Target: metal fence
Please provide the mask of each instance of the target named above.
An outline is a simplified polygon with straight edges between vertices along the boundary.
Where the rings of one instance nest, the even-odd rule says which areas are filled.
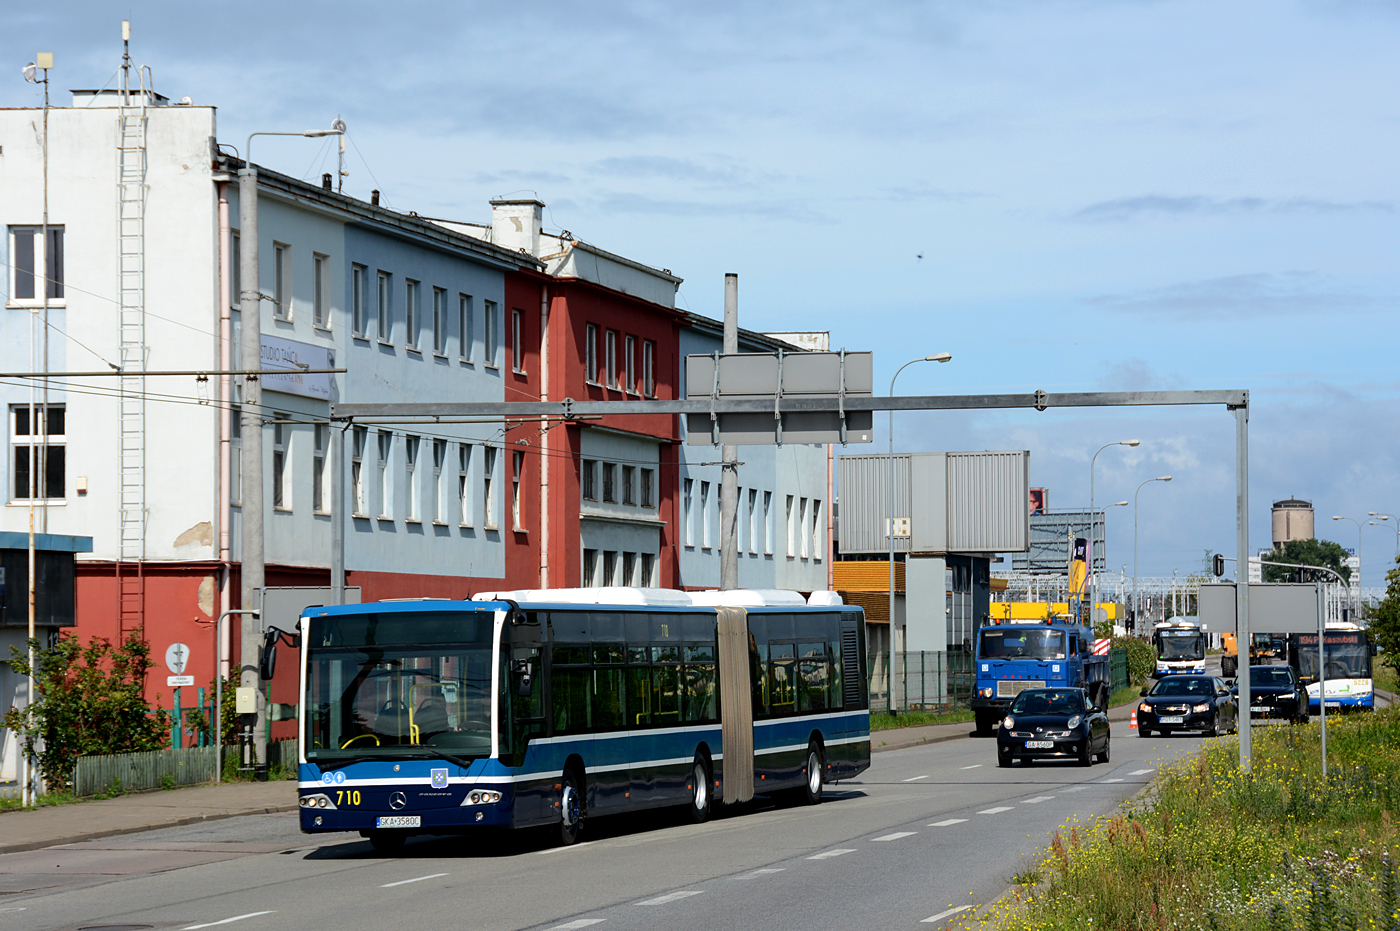
[[[214,747],[203,747],[108,755],[79,757],[74,767],[73,794],[80,797],[94,795],[118,786],[125,792],[206,783],[214,778],[216,758]]]
[[[898,707],[905,710],[940,712],[968,709],[974,686],[972,654],[964,652],[942,652],[913,651],[894,653],[894,682]],[[879,652],[870,655],[870,709],[872,713],[882,713],[889,709],[890,671],[890,653]]]
[[[1130,682],[1127,653],[1127,648],[1118,647],[1110,650],[1110,687],[1112,691],[1128,687]]]

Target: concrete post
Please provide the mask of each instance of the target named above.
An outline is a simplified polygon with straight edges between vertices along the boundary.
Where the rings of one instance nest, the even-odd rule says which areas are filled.
[[[737,473],[737,446],[725,444],[722,448],[722,476],[720,492],[720,590],[733,590],[738,588],[738,552],[737,529],[738,496]],[[723,333],[723,353],[730,354],[738,353],[737,320],[737,273],[726,273]]]
[[[349,435],[353,427],[349,421],[339,427],[339,440],[330,444],[332,484],[332,555],[331,572],[332,602],[337,605],[345,604],[344,593],[346,581],[345,557],[346,535],[346,526],[348,519],[346,487],[347,483],[347,444],[352,441]],[[333,423],[328,427],[333,438],[338,428]]]
[[[1237,644],[1239,657],[1237,683],[1239,700],[1237,725],[1239,736],[1240,768],[1243,773],[1250,770],[1252,749],[1250,704],[1252,695],[1251,691],[1249,649],[1251,638],[1249,623],[1249,588],[1248,579],[1249,551],[1248,532],[1249,528],[1248,433],[1248,397],[1246,393],[1245,404],[1233,409],[1236,421],[1237,544]]]

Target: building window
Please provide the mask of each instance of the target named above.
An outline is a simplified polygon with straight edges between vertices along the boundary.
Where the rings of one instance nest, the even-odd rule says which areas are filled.
[[[512,366],[514,372],[524,374],[524,313],[519,310],[514,310],[512,324]]]
[[[808,499],[804,497],[799,500],[798,522],[797,531],[799,538],[799,556],[803,559],[809,558],[808,507]]]
[[[434,524],[446,524],[446,507],[444,497],[442,493],[442,479],[443,467],[446,459],[447,441],[440,439],[433,439],[433,468],[431,506]]]
[[[459,293],[459,358],[463,361],[471,363],[474,358],[474,329],[473,298],[469,295]]]
[[[277,413],[273,425],[272,482],[272,504],[274,509],[291,510],[290,490],[287,486],[286,476],[290,430],[290,426],[286,421],[286,414]]]
[[[711,547],[711,528],[709,514],[710,482],[702,480],[700,490],[699,515],[701,530],[701,547],[707,549]]]
[[[484,360],[486,365],[493,368],[498,367],[498,334],[497,303],[489,300],[483,302],[484,316]]]
[[[625,505],[636,506],[635,483],[635,479],[636,467],[629,465],[622,466],[622,503]]]
[[[654,554],[644,552],[641,556],[641,577],[639,583],[640,587],[656,587],[656,582],[653,577],[654,573],[655,558]]]
[[[522,520],[521,482],[525,457],[524,452],[516,451],[513,454],[512,497],[512,510],[513,530],[521,533],[525,530]]]
[[[317,424],[313,428],[313,495],[312,504],[314,513],[325,514],[330,512],[326,479],[327,475],[327,457],[329,433],[329,425]]]
[[[242,430],[241,406],[231,406],[230,433],[230,504],[234,506],[241,506],[242,464],[241,460],[242,450],[241,438]]]
[[[581,474],[581,497],[585,500],[597,501],[597,461],[584,459],[582,463]]]
[[[616,333],[608,329],[605,334],[606,385],[611,388],[619,387],[616,350]]]
[[[61,499],[66,497],[66,406],[50,404],[46,407],[41,404],[34,407],[36,429],[31,429],[31,411],[29,405],[18,405],[11,408],[11,444],[13,451],[13,500]]]
[[[587,324],[585,330],[585,360],[586,380],[590,383],[598,383],[598,356],[597,351],[598,327],[593,324]]]
[[[286,320],[292,319],[291,274],[291,251],[289,245],[274,243],[274,316]]]
[[[605,551],[603,555],[603,584],[606,586],[615,586],[619,584],[616,576],[618,565],[618,553],[615,551]]]
[[[629,586],[634,586],[638,584],[636,577],[637,565],[637,554],[634,552],[624,552],[622,555],[622,584]]]
[[[598,551],[594,549],[584,549],[582,556],[582,573],[581,583],[582,587],[596,587],[598,583],[597,575],[598,569]]]
[[[440,355],[446,354],[447,331],[446,309],[446,290],[439,288],[433,288],[433,352]]]
[[[750,489],[748,493],[748,534],[749,552],[756,555],[758,551],[758,537],[756,532],[758,528],[756,521],[758,490]]]
[[[367,270],[364,266],[354,265],[352,269],[352,323],[353,335],[362,336],[366,335],[367,319],[367,314],[365,290],[365,282]]]
[[[380,341],[390,342],[392,334],[391,275],[381,270],[378,274],[377,315],[377,336]]]
[[[365,480],[363,462],[367,440],[368,429],[364,427],[356,426],[352,430],[352,470],[351,475],[354,516],[361,517],[368,516]]]
[[[420,506],[419,485],[416,479],[416,466],[420,441],[420,437],[406,434],[405,439],[406,518],[410,521],[419,521],[421,517]]]
[[[491,446],[484,446],[483,478],[484,528],[490,530],[495,530],[498,526],[495,508],[494,489],[494,476],[498,450]]]
[[[643,393],[646,398],[655,398],[655,342],[648,340],[643,342]]]
[[[380,431],[377,438],[378,442],[378,457],[377,464],[380,501],[379,519],[392,520],[392,486],[389,465],[392,449],[393,434],[388,431]]]
[[[795,515],[794,508],[794,496],[787,495],[785,501],[785,517],[787,542],[786,549],[786,555],[790,558],[796,557],[796,530],[794,524]]]
[[[812,558],[817,561],[821,561],[825,554],[824,528],[822,522],[822,502],[818,499],[813,499],[812,506]]]
[[[472,448],[471,444],[461,443],[459,447],[459,464],[457,490],[459,505],[460,526],[469,527],[473,526],[472,502],[470,492],[470,483],[469,479],[472,455]]]
[[[313,321],[316,326],[328,328],[330,324],[325,296],[324,280],[328,257],[320,254],[313,254]]]
[[[603,478],[603,483],[602,500],[606,503],[617,503],[616,478],[616,465],[612,463],[604,463],[602,468]]]
[[[419,348],[419,340],[421,327],[420,302],[420,282],[412,280],[406,280],[406,301],[405,312],[406,332],[405,343],[406,347],[415,349]]]
[[[693,480],[688,478],[683,481],[684,537],[685,546],[694,546],[693,517]]]
[[[48,229],[48,241],[46,250],[42,227],[10,227],[11,278],[10,283],[10,303],[15,304],[41,304],[45,291],[50,301],[64,299],[64,227],[50,225]],[[41,291],[42,284],[47,274],[47,288]]]
[[[242,271],[241,266],[241,237],[239,231],[231,229],[230,240],[230,254],[231,306],[237,310],[241,304]]]
[[[623,362],[623,385],[628,392],[636,393],[637,389],[635,361],[635,337],[631,335],[626,335]]]
[[[763,496],[763,511],[762,515],[764,536],[764,555],[773,555],[773,544],[774,534],[772,504],[773,493],[764,491]]]
[[[645,508],[655,508],[654,487],[654,481],[655,471],[651,469],[642,469],[640,473],[640,505]]]

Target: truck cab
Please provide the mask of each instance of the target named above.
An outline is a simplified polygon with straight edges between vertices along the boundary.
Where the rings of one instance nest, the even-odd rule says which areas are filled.
[[[979,735],[989,735],[1022,690],[1033,688],[1085,688],[1096,708],[1106,708],[1109,694],[1109,656],[1092,654],[1093,634],[1089,628],[1066,618],[1053,618],[1046,622],[997,624],[980,628],[976,641],[974,694],[971,703]]]

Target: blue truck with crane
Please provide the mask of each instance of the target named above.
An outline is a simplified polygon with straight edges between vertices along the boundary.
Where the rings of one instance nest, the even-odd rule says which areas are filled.
[[[1043,622],[994,623],[978,630],[974,663],[975,683],[971,704],[979,736],[991,735],[1017,695],[1027,688],[1076,687],[1086,689],[1094,708],[1106,709],[1110,692],[1110,658],[1107,654],[1095,655],[1093,651],[1094,637],[1091,629],[1066,617],[1053,617]]]

